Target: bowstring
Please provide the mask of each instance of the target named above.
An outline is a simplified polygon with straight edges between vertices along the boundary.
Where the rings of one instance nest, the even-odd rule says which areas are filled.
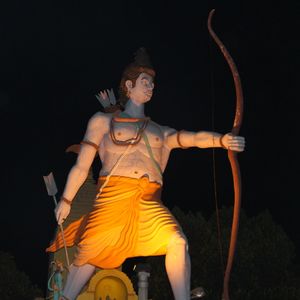
[[[222,274],[222,278],[225,272],[225,267],[223,251],[221,236],[221,230],[219,210],[218,199],[216,172],[216,160],[215,147],[212,147],[212,165],[213,177],[214,203],[216,214],[217,233],[218,239],[218,244],[220,260]],[[212,39],[210,35],[209,36],[209,42],[208,40],[209,49],[208,53],[209,53],[210,84],[211,104],[211,127],[213,132],[215,132],[215,103],[216,95],[215,97],[214,76],[214,69],[212,55]]]

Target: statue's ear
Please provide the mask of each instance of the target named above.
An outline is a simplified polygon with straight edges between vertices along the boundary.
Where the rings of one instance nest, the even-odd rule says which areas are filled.
[[[131,80],[127,80],[125,81],[125,85],[128,91],[129,90],[132,88],[133,84]]]

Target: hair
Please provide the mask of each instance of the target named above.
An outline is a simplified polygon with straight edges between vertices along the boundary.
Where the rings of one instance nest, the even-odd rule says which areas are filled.
[[[145,73],[149,75],[154,78],[155,76],[155,71],[151,63],[148,55],[145,49],[146,48],[141,47],[136,51],[134,61],[127,66],[123,72],[121,80],[119,87],[119,99],[120,103],[124,106],[128,100],[128,92],[127,88],[125,84],[127,80],[133,81],[132,82],[134,88],[137,79],[141,73]]]

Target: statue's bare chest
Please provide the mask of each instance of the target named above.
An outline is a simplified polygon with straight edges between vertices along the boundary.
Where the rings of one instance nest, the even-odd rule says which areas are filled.
[[[111,122],[110,133],[106,136],[107,142],[111,142],[117,145],[130,144],[130,143],[135,144],[145,144],[145,140],[147,139],[152,148],[159,148],[163,146],[163,142],[164,138],[163,133],[160,127],[156,124],[150,121],[146,124],[143,122],[136,122],[132,123],[126,122]]]

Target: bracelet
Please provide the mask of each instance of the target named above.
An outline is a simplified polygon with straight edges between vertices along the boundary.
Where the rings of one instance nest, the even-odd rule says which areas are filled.
[[[62,196],[60,199],[62,201],[66,203],[71,206],[72,202],[72,201],[69,200]]]
[[[224,135],[220,136],[220,137],[219,141],[222,148],[227,149],[223,142],[222,143],[222,139],[223,139],[225,135]]]
[[[178,131],[177,134],[177,142],[179,146],[183,149],[187,149],[189,147],[185,147],[181,144],[180,139],[180,134],[185,130],[180,130],[182,131]]]

